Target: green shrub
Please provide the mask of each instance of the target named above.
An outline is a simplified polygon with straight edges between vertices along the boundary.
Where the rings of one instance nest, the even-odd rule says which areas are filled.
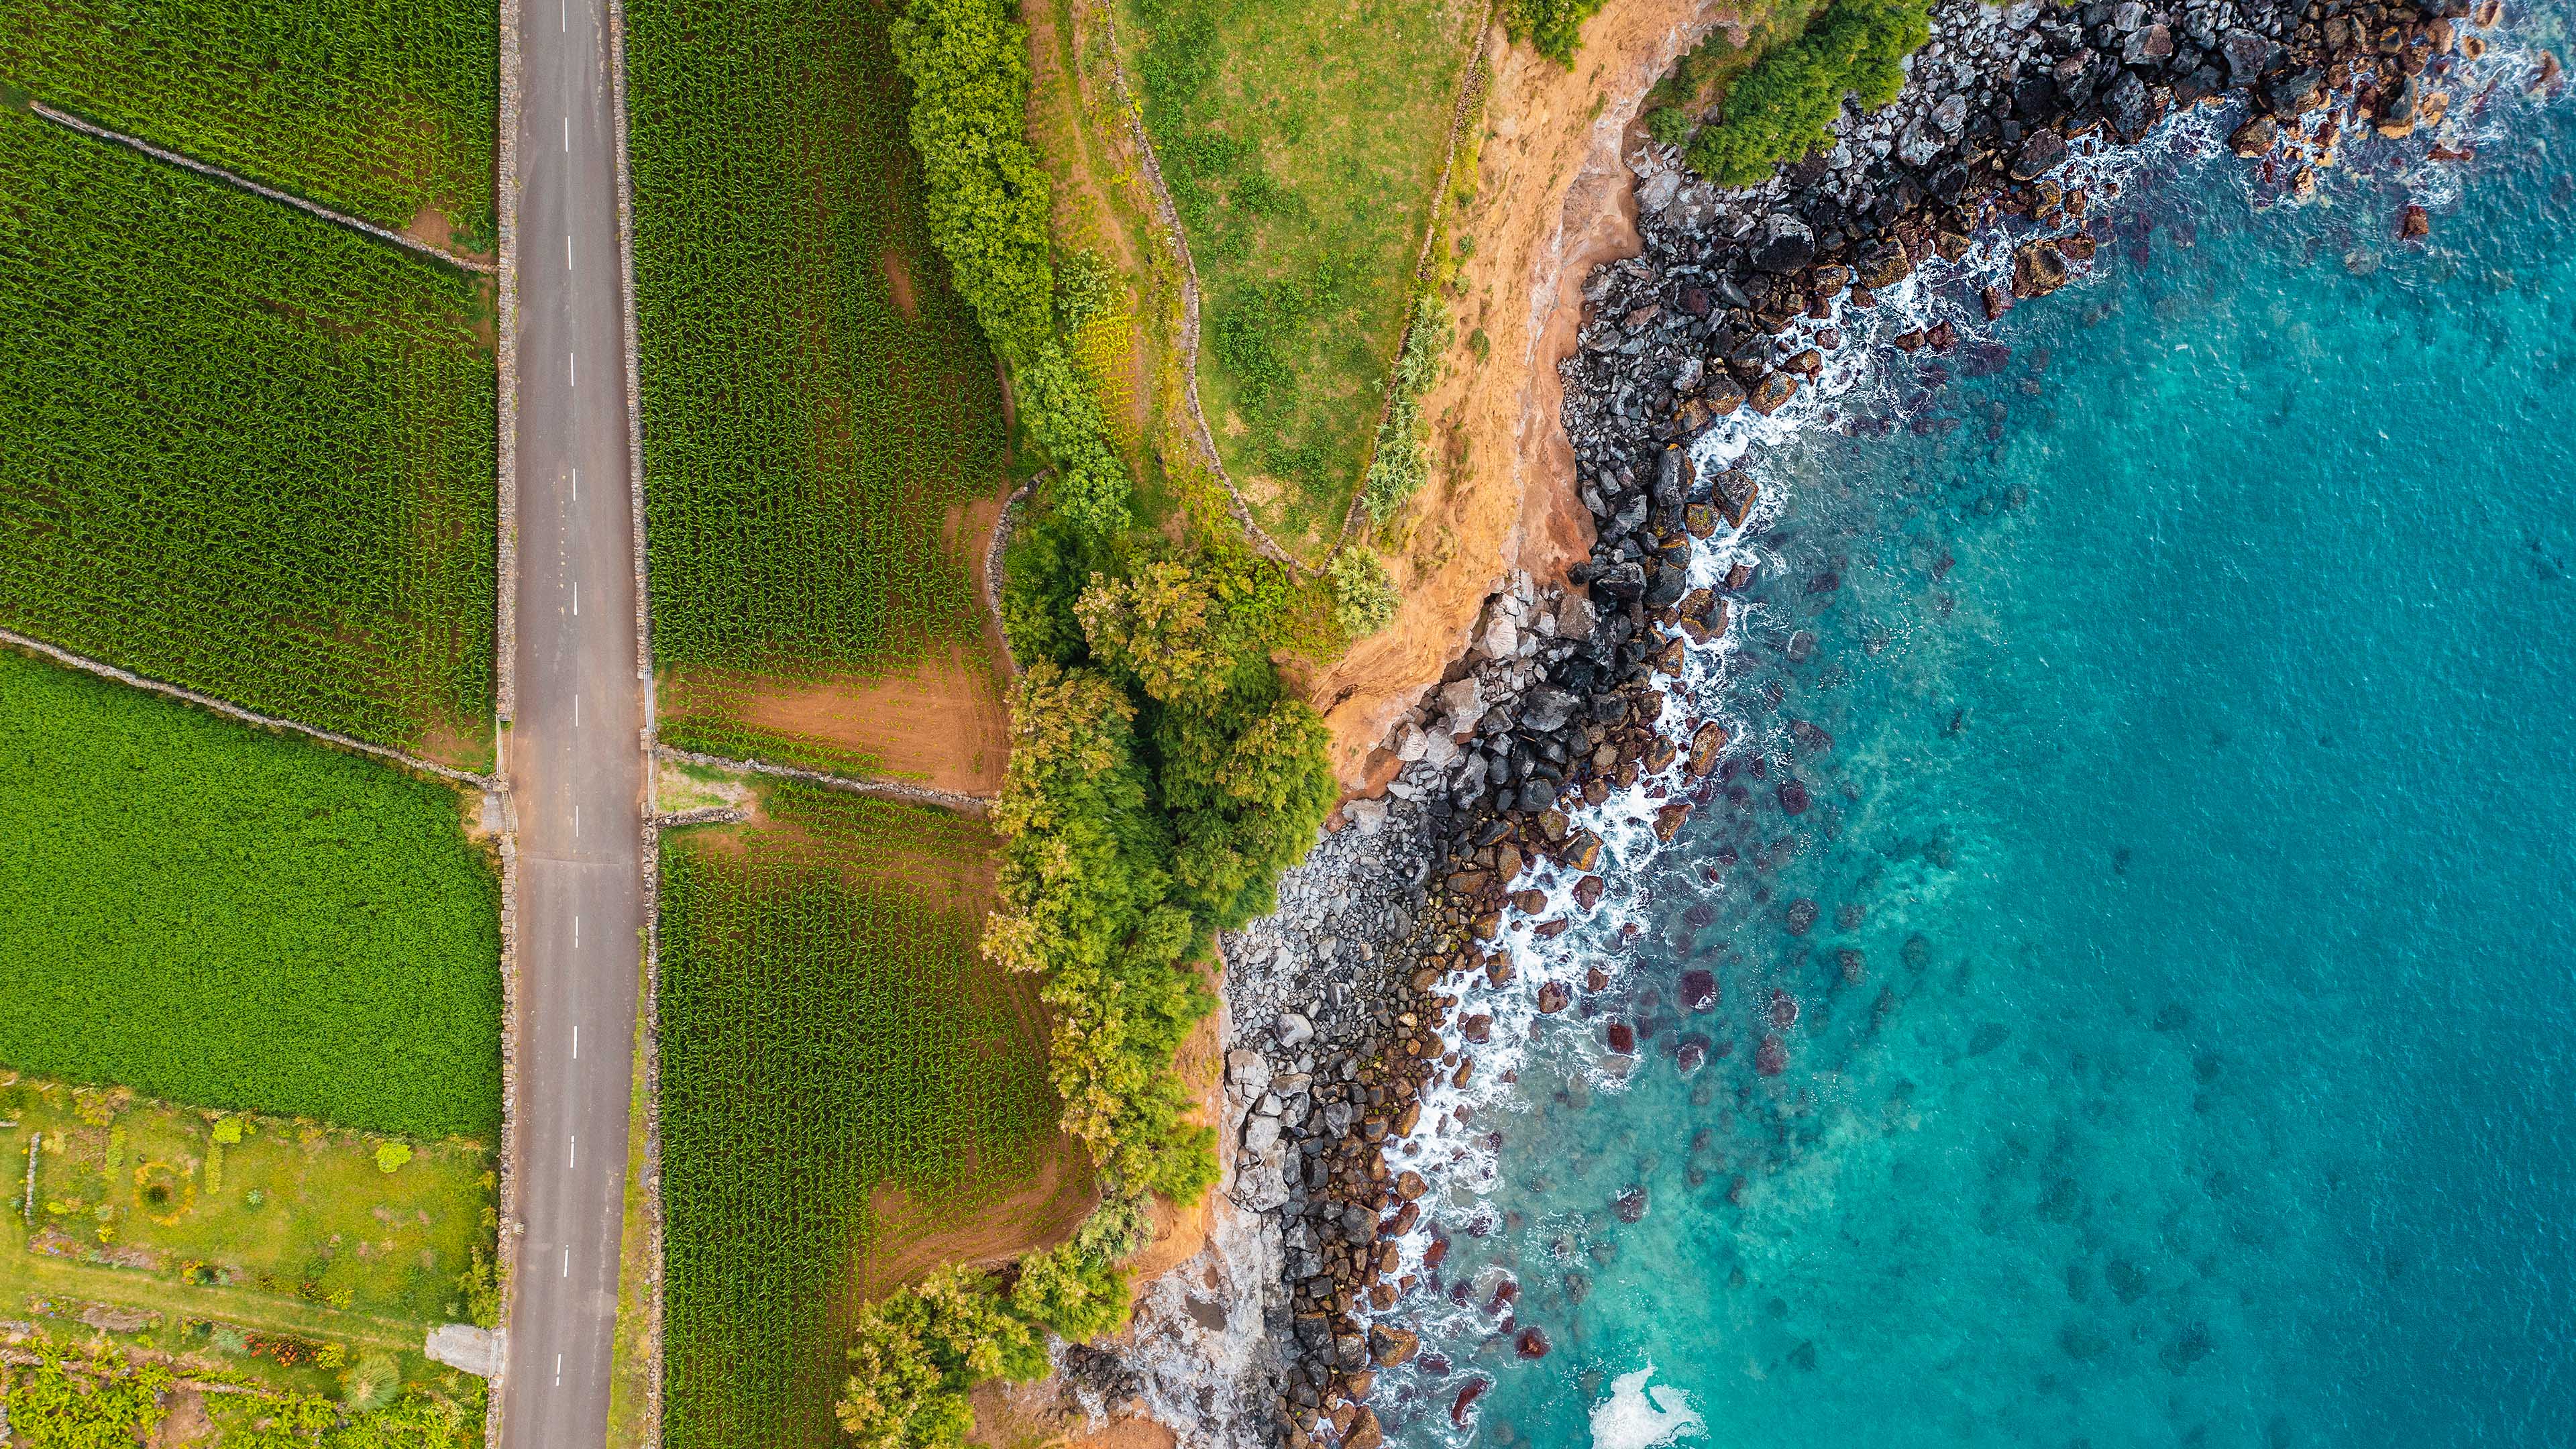
[[[45,1355],[33,1368],[11,1368],[9,1390],[0,1404],[17,1443],[25,1449],[107,1449],[135,1443],[150,1436],[168,1412],[160,1396],[175,1380],[167,1366],[148,1362],[129,1368],[122,1356],[111,1349],[97,1354],[88,1373],[71,1373],[62,1361]]]
[[[1693,128],[1687,112],[1677,105],[1660,105],[1649,111],[1645,118],[1646,128],[1651,138],[1661,146],[1680,147],[1691,138]]]
[[[353,1417],[373,1412],[391,1403],[400,1385],[400,1375],[396,1362],[390,1355],[377,1351],[362,1354],[355,1365],[341,1375],[342,1411]]]
[[[410,1161],[414,1154],[410,1146],[397,1142],[383,1142],[375,1148],[374,1159],[380,1171],[391,1175]]]
[[[1501,18],[1512,41],[1526,41],[1543,55],[1569,68],[1581,42],[1580,26],[1600,10],[1606,0],[1502,0]]]
[[[1455,332],[1447,307],[1434,294],[1425,293],[1415,302],[1412,323],[1392,373],[1390,403],[1362,489],[1362,501],[1373,522],[1382,528],[1394,518],[1429,477],[1428,424],[1421,411],[1421,400],[1440,377],[1442,360]]]
[[[1079,332],[1084,325],[1107,312],[1117,298],[1119,288],[1115,272],[1096,252],[1079,250],[1062,254],[1056,273],[1056,312],[1059,329],[1068,338]]]
[[[1723,103],[1723,120],[1702,128],[1688,148],[1686,160],[1695,171],[1725,186],[1751,185],[1766,179],[1780,162],[1797,160],[1829,142],[1829,125],[1840,116],[1847,92],[1867,111],[1890,103],[1903,88],[1903,60],[1928,40],[1928,0],[1837,0],[1796,40],[1771,50],[1734,82]]]
[[[1150,1238],[1139,1199],[1111,1198],[1086,1221],[1072,1241],[993,1274],[950,1264],[869,1308],[856,1329],[848,1356],[852,1372],[835,1407],[837,1420],[859,1449],[946,1449],[963,1443],[974,1422],[966,1396],[976,1383],[995,1377],[1026,1381],[1048,1373],[1047,1332],[1084,1342],[1122,1329],[1128,1317],[1128,1285],[1118,1263]]]
[[[1080,379],[1058,331],[1048,223],[1050,186],[1024,134],[1029,72],[1025,31],[1000,0],[912,0],[891,29],[896,57],[914,92],[908,127],[925,176],[929,230],[992,345],[1012,370],[1021,419],[1057,469],[1053,505],[1069,519],[1100,536],[1115,534],[1128,523],[1130,486],[1096,405]]]
[[[1354,639],[1378,632],[1393,621],[1400,600],[1381,562],[1375,554],[1363,548],[1345,548],[1331,563],[1327,574],[1335,597],[1335,618],[1345,635]]]

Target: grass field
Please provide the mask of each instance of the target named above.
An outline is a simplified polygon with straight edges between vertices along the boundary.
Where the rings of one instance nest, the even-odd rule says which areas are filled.
[[[927,1237],[950,1234],[929,1257],[1009,1250],[1018,1215],[1079,1217],[1088,1208],[1079,1150],[1060,1152],[1034,991],[983,966],[974,947],[990,898],[989,833],[961,817],[798,787],[769,789],[766,825],[681,830],[663,836],[659,1005],[666,1249],[663,1442],[671,1448],[829,1446],[840,1441],[829,1409],[844,1380],[848,1330],[863,1295],[889,1287]],[[1022,1201],[1053,1161],[1061,1179],[1045,1204]]]
[[[920,180],[905,128],[906,97],[886,31],[899,6],[830,6],[819,0],[646,0],[627,9],[646,495],[657,663],[668,673],[713,668],[796,676],[886,668],[938,644],[981,643],[973,551],[958,520],[969,501],[998,494],[1004,481],[1004,416],[994,360],[926,234]],[[715,690],[697,690],[691,708],[701,718],[722,718]]]
[[[1116,0],[1142,87],[1147,122],[1204,288],[1200,396],[1221,453],[1264,528],[1314,558],[1334,541],[1363,472],[1408,305],[1413,266],[1430,218],[1458,87],[1478,41],[1485,6],[1473,0]]]
[[[476,278],[277,204],[0,106],[0,398],[0,625],[278,716],[488,767],[493,680],[496,498],[495,376],[487,306]]]
[[[42,1298],[45,1314],[88,1330],[113,1323],[130,1344],[207,1356],[274,1388],[329,1389],[336,1366],[316,1361],[324,1344],[395,1354],[415,1382],[436,1376],[419,1351],[428,1325],[469,1319],[480,1305],[465,1285],[494,1254],[492,1158],[484,1147],[470,1142],[406,1143],[412,1155],[388,1173],[376,1157],[387,1139],[278,1118],[232,1117],[141,1099],[124,1089],[95,1090],[23,1079],[1,1088],[0,1151],[12,1197],[0,1235],[0,1294],[16,1309]],[[41,1134],[29,1217],[20,1198],[30,1142]]]
[[[497,82],[497,7],[493,0],[171,0],[14,0],[0,20],[0,78],[64,110],[392,229],[423,223],[422,235],[439,238],[450,229],[467,249],[488,250],[492,241]]]
[[[370,760],[223,720],[176,702],[0,651],[0,1067],[212,1107],[326,1119],[346,1127],[428,1138],[493,1133],[499,1118],[498,886],[489,856],[463,836],[461,795]]]

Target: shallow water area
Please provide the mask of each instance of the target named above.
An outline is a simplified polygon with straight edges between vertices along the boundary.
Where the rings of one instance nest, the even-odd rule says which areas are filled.
[[[1422,1357],[1381,1376],[1377,1408],[1395,1444],[2236,1445],[2576,1444],[2576,843],[2576,645],[2576,182],[2576,108],[2502,90],[2462,122],[2473,162],[2422,162],[2425,143],[2359,142],[2313,204],[2280,204],[2232,158],[2187,146],[2130,174],[2097,265],[2061,294],[2019,306],[1947,355],[1895,359],[1746,460],[1772,501],[1739,546],[1760,562],[1722,656],[1706,650],[1673,717],[1723,720],[1737,742],[1676,844],[1655,849],[1642,797],[1603,806],[1610,894],[1585,925],[1551,943],[1512,936],[1521,979],[1460,1008],[1496,1016],[1475,1087],[1430,1098],[1469,1113],[1416,1140],[1446,1261],[1391,1318],[1422,1331]],[[1575,1009],[1541,1019],[1528,1002],[1538,979],[1575,983]],[[2399,239],[2407,203],[2433,208],[2430,237]]]

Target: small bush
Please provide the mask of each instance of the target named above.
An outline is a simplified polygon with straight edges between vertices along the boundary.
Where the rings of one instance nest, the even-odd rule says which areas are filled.
[[[211,1134],[213,1143],[225,1145],[238,1145],[243,1139],[243,1122],[239,1116],[227,1116],[214,1123]]]
[[[391,1403],[400,1383],[400,1374],[395,1359],[382,1352],[367,1352],[341,1378],[341,1409],[353,1418],[382,1408]]]
[[[1079,250],[1060,255],[1056,265],[1056,309],[1059,328],[1068,337],[1078,333],[1085,324],[1108,311],[1116,298],[1118,286],[1115,274],[1107,262],[1090,250]]]
[[[1398,595],[1377,555],[1363,548],[1348,548],[1336,556],[1329,566],[1328,577],[1335,599],[1335,619],[1347,636],[1354,639],[1378,632],[1392,622],[1399,602]]]
[[[1569,68],[1581,41],[1580,27],[1600,9],[1606,0],[1504,0],[1500,13],[1508,34],[1513,41],[1526,41],[1542,54]]]
[[[1656,143],[1669,147],[1683,146],[1692,135],[1692,127],[1687,113],[1677,105],[1661,105],[1648,112],[1645,122],[1648,133]]]
[[[396,1142],[384,1142],[376,1148],[374,1156],[380,1171],[389,1174],[393,1173],[413,1159],[414,1152],[409,1146]]]
[[[1378,436],[1377,449],[1362,485],[1362,499],[1373,523],[1381,527],[1390,522],[1428,479],[1430,462],[1427,444],[1428,425],[1420,410],[1421,399],[1439,379],[1443,357],[1454,335],[1454,325],[1444,303],[1428,292],[1416,300],[1413,320],[1392,375],[1392,400]]]
[[[1689,146],[1686,159],[1693,169],[1724,186],[1752,185],[1766,179],[1779,163],[1798,159],[1828,143],[1830,124],[1839,117],[1847,92],[1867,111],[1893,102],[1903,86],[1905,58],[1928,41],[1928,0],[1838,0],[1797,40],[1772,50],[1736,81],[1725,99],[1723,120],[1703,128]]]

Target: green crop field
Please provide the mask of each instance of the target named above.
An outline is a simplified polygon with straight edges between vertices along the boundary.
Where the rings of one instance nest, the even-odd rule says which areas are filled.
[[[493,235],[498,43],[494,0],[48,0],[13,0],[0,24],[0,81],[84,118],[397,231],[434,212],[467,248],[489,249]]]
[[[842,1355],[874,1253],[894,1231],[991,1224],[995,1203],[1036,1174],[1055,1134],[1055,1102],[1046,1082],[1044,1030],[1029,989],[981,964],[974,945],[990,900],[990,835],[978,824],[942,813],[795,786],[769,790],[767,827],[697,827],[662,837],[659,1010],[666,1258],[664,1443],[673,1448],[827,1446],[839,1443],[830,1408],[848,1373]]]
[[[496,411],[489,305],[473,276],[223,184],[0,106],[0,398],[0,625],[259,710],[470,765],[488,765],[495,605]]]
[[[887,27],[900,6],[832,6],[817,0],[643,0],[627,10],[645,481],[657,662],[668,671],[714,666],[776,674],[871,670],[918,657],[930,644],[978,640],[981,625],[969,547],[952,520],[962,505],[1002,488],[1005,433],[996,364],[927,236],[918,167],[905,130],[906,92],[892,58]]]
[[[1429,222],[1459,86],[1479,39],[1485,5],[1468,0],[1118,0],[1124,41],[1136,52],[1146,120],[1203,285],[1201,400],[1228,469],[1267,530],[1312,557],[1334,542],[1362,475],[1409,304],[1413,267]]]
[[[229,721],[178,703],[0,649],[0,1066],[79,1083],[113,1083],[192,1105],[327,1119],[347,1127],[425,1138],[493,1133],[499,1120],[498,888],[491,859],[462,835],[462,796],[361,757]]]

